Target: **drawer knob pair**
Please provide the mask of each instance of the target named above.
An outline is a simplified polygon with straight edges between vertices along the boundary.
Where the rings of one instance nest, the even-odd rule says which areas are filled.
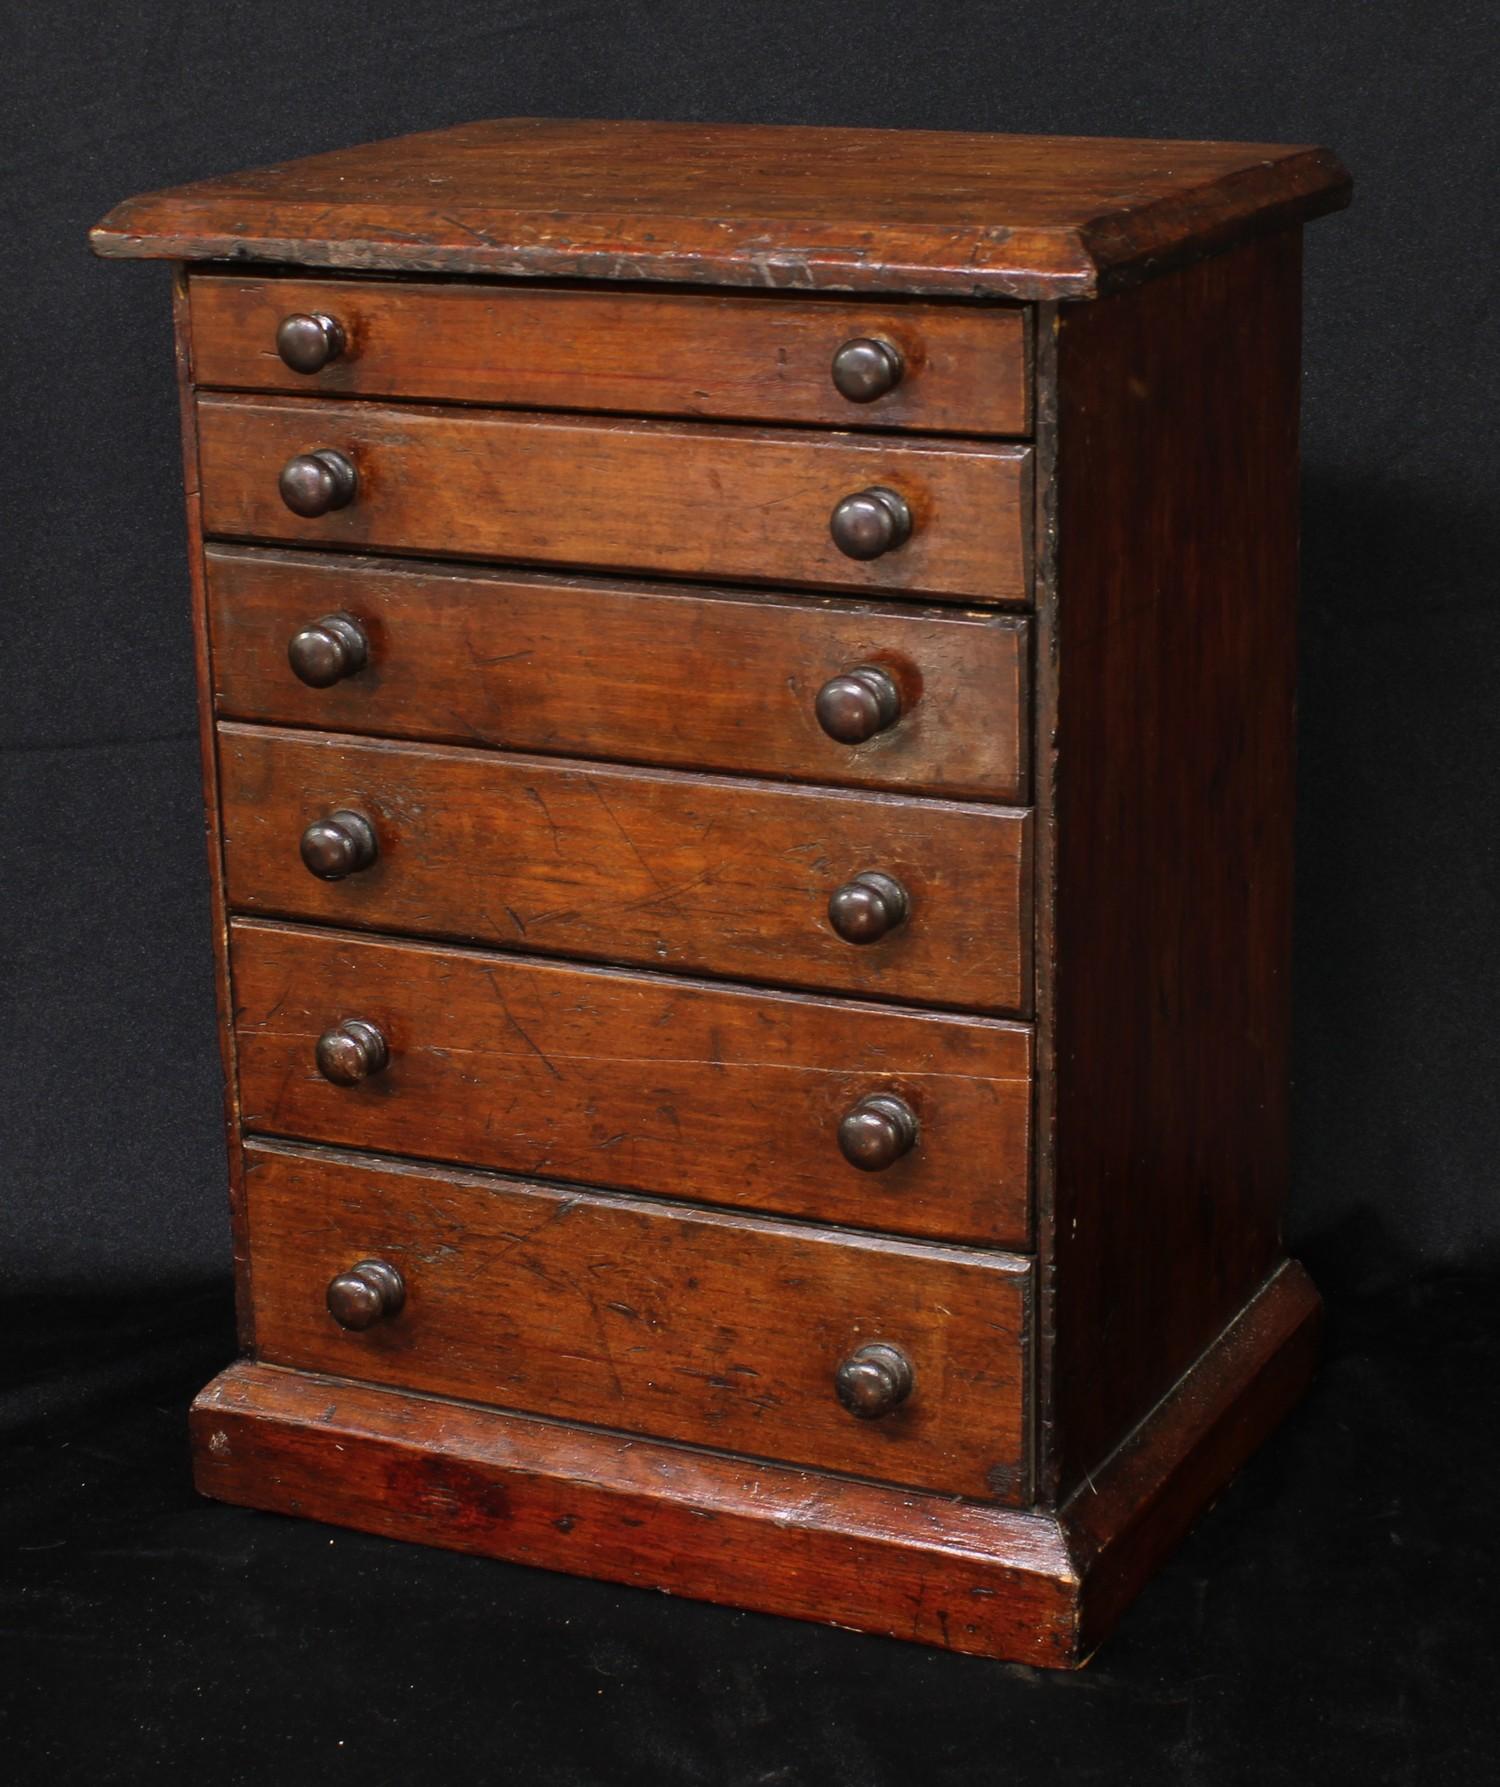
[[[349,505],[357,495],[359,479],[355,466],[345,454],[335,449],[316,449],[290,459],[279,474],[278,489],[285,506],[303,518],[316,518]]]
[[[861,1099],[844,1116],[838,1128],[838,1144],[846,1160],[861,1171],[883,1171],[912,1150],[919,1136],[916,1114],[904,1100],[891,1094],[874,1094]],[[390,1046],[381,1029],[365,1019],[349,1018],[323,1034],[316,1043],[315,1060],[319,1073],[332,1084],[351,1088],[386,1070],[390,1061]]]
[[[399,1313],[405,1302],[405,1286],[401,1275],[395,1267],[384,1261],[366,1259],[333,1278],[327,1287],[326,1300],[328,1311],[343,1328],[361,1332]]]
[[[294,674],[311,688],[326,688],[356,674],[366,666],[369,658],[369,638],[356,619],[347,613],[339,612],[323,616],[295,634],[288,644],[287,657]]]
[[[294,313],[282,319],[275,334],[278,355],[291,370],[304,374],[314,374],[342,356],[347,346],[346,331],[337,319],[325,313]]]
[[[833,357],[832,380],[839,393],[852,403],[869,403],[887,395],[899,385],[905,373],[905,363],[899,349],[885,340],[863,337],[852,339],[841,346]]]
[[[884,486],[872,486],[843,498],[835,507],[830,518],[830,530],[834,543],[843,554],[857,560],[872,560],[902,545],[911,535],[913,523],[910,507],[899,492]]]
[[[833,1385],[838,1399],[850,1413],[862,1419],[876,1419],[888,1414],[909,1399],[915,1379],[909,1359],[899,1348],[883,1341],[862,1345],[838,1364]],[[366,1259],[332,1278],[326,1290],[326,1305],[334,1320],[347,1331],[362,1332],[399,1314],[406,1302],[406,1289],[400,1270],[383,1260]]]

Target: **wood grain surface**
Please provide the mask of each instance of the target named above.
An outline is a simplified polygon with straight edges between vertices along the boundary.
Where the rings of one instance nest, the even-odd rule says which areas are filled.
[[[1100,305],[1065,308],[1058,341],[1057,517],[1062,534],[1058,599],[1057,907],[1054,926],[1057,1148],[1054,1197],[1056,1469],[1064,1492],[1096,1465],[1235,1314],[1281,1257],[1280,1216],[1287,1184],[1300,240],[1294,232],[1269,237]]]
[[[999,444],[563,417],[502,411],[398,407],[317,399],[206,395],[199,398],[198,423],[205,529],[216,536],[464,556],[939,597],[976,602],[1023,602],[1028,594],[1029,449]],[[904,545],[868,562],[847,558],[832,542],[828,521],[837,502],[872,485],[897,489],[913,511],[913,535]],[[317,518],[298,517],[280,499],[277,480],[284,464],[296,455],[332,447],[357,466],[360,492],[348,506]]]
[[[515,118],[469,123],[146,194],[117,206],[90,235],[95,251],[108,256],[279,262],[335,268],[689,282],[738,286],[955,294],[1032,300],[1086,297],[1219,249],[1247,232],[1318,215],[1348,203],[1349,176],[1329,150],[1291,145],[683,123]]]
[[[1028,428],[1025,310],[1009,307],[916,303],[852,304],[836,300],[495,284],[258,278],[209,272],[193,278],[190,288],[200,386],[630,414],[918,430],[977,435],[1024,435]],[[852,402],[831,380],[832,357],[850,339],[874,337],[896,348],[905,366],[896,389],[870,402]],[[294,312],[332,315],[344,330],[348,345],[338,358],[311,375],[291,370],[275,351],[277,325]]]
[[[1024,1012],[1029,999],[1028,816],[1014,809],[814,789],[224,723],[218,737],[229,901],[237,911],[496,944],[524,950],[1010,1013]],[[875,869],[899,879],[911,902],[907,920],[876,943],[850,944],[829,923],[829,897],[860,872]],[[374,824],[380,856],[372,867],[331,882],[308,872],[298,851],[303,828],[342,808],[358,811]]]
[[[253,1345],[252,1266],[245,1202],[233,996],[229,969],[228,911],[223,854],[217,743],[212,694],[214,678],[213,646],[207,611],[210,603],[202,546],[201,507],[197,465],[196,408],[193,384],[192,340],[186,268],[172,268],[172,306],[174,361],[183,462],[188,578],[193,645],[203,829],[207,874],[209,938],[213,958],[218,1047],[222,1074],[222,1100],[237,1334],[240,1345],[247,1350]]]
[[[863,1228],[1024,1248],[1028,1241],[1030,1029],[1020,1024],[745,989],[239,919],[231,925],[244,1125],[248,1130],[843,1223]],[[858,1099],[879,1091],[902,1096],[917,1114],[921,1133],[913,1151],[882,1172],[863,1172],[845,1163],[835,1139],[839,1120]],[[322,1032],[351,1017],[377,1024],[391,1047],[390,1067],[356,1088],[332,1085],[316,1071],[313,1048]]]
[[[992,1656],[1063,1668],[1075,1661],[1077,1581],[1060,1527],[1052,1517],[835,1476],[267,1365],[241,1361],[221,1374],[195,1401],[192,1418],[196,1484],[205,1496],[422,1543]]]
[[[1012,1255],[907,1244],[804,1224],[673,1208],[656,1202],[258,1143],[247,1150],[251,1235],[257,1266],[257,1350],[261,1359],[974,1497],[1014,1502],[1024,1498],[1027,1262]],[[842,1359],[877,1338],[899,1347],[912,1364],[914,1390],[903,1404],[879,1419],[858,1419],[839,1404],[832,1381]],[[329,1279],[371,1256],[395,1266],[405,1285],[400,1314],[357,1333],[340,1328],[324,1305]]]
[[[788,779],[1025,802],[1028,796],[1028,619],[963,611],[618,582],[215,544],[205,554],[218,711],[228,717],[326,729],[756,774]],[[898,724],[857,747],[836,743],[818,725],[813,705],[824,682],[869,662],[886,669],[903,693]],[[286,653],[291,636],[330,612],[352,613],[369,638],[369,664],[360,674],[327,688],[311,689],[291,674]]]

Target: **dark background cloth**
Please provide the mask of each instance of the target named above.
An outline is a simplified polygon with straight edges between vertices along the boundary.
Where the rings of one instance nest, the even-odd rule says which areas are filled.
[[[1482,4],[918,3],[713,5],[712,0],[468,0],[323,6],[9,0],[0,19],[4,568],[0,581],[0,1412],[0,1753],[11,1779],[153,1781],[189,1766],[202,1780],[827,1783],[1460,1781],[1494,1778],[1494,1564],[1486,1508],[1496,1471],[1496,970],[1497,739],[1491,199],[1497,166],[1490,8]],[[166,273],[89,257],[86,228],[133,192],[399,133],[503,114],[597,115],[1330,142],[1356,174],[1355,209],[1308,228],[1292,1239],[1330,1298],[1329,1361],[1310,1400],[1205,1521],[1089,1672],[1067,1679],[367,1539],[197,1502],[187,1482],[183,1414],[190,1393],[230,1356],[226,1221]]]

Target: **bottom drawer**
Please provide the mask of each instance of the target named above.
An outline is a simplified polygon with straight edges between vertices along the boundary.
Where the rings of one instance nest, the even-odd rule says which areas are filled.
[[[1027,1498],[1025,1364],[1031,1267],[1014,1255],[911,1243],[798,1223],[697,1210],[279,1143],[250,1142],[246,1162],[256,1350],[262,1360],[973,1497],[1019,1503]],[[898,1351],[910,1365],[910,1393],[887,1413],[863,1418],[847,1411],[834,1388],[841,1364],[874,1342]],[[328,1311],[329,1281],[367,1259],[395,1268],[405,1299],[360,1331],[343,1328]],[[878,1392],[892,1362],[888,1351],[864,1378]]]

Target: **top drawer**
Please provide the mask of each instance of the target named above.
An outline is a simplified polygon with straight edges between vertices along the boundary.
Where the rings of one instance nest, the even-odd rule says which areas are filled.
[[[194,375],[199,385],[510,406],[997,435],[1029,433],[1026,311],[972,304],[856,303],[777,296],[727,296],[470,284],[255,278],[197,274],[190,285]],[[344,341],[340,352],[323,365],[297,371],[277,351],[281,324],[296,317],[333,319]],[[834,380],[835,357],[850,343],[874,340],[896,357],[859,348],[840,359],[841,382],[861,372],[878,388],[894,373],[889,390],[851,399]],[[305,365],[319,358],[319,336],[304,327],[302,357]]]

